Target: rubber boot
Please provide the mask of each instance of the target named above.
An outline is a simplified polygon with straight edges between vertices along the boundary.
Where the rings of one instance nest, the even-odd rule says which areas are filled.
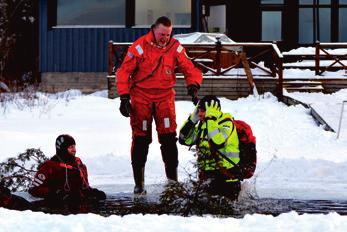
[[[175,167],[165,167],[166,176],[169,181],[173,181],[177,182],[177,168]]]
[[[146,190],[144,188],[144,169],[147,158],[148,151],[149,147],[149,145],[151,142],[151,137],[147,136],[137,136],[133,138],[131,153],[131,154],[133,173],[134,180],[135,184],[134,190],[134,194],[138,194],[142,195],[146,194]]]
[[[161,145],[160,150],[161,148],[162,158],[165,164],[165,170],[166,176],[169,181],[177,181],[177,176],[178,156],[178,152],[176,142],[177,142],[176,133],[169,133],[167,134],[163,134],[159,135],[159,141]]]
[[[147,194],[146,193],[146,190],[144,188],[144,166],[143,168],[139,168],[133,167],[133,173],[135,185],[134,190],[134,194],[143,195]]]

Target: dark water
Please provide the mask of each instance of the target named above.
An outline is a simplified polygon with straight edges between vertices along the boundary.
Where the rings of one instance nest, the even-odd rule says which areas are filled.
[[[190,205],[191,210],[187,211],[187,206],[173,208],[162,204],[158,201],[158,197],[150,196],[135,198],[129,193],[120,193],[110,197],[106,200],[97,204],[90,208],[89,212],[102,215],[102,216],[136,214],[166,214],[186,216],[197,215],[207,215],[205,214],[215,215],[219,217],[230,217],[241,218],[247,214],[263,214],[276,216],[280,214],[295,211],[300,214],[308,213],[309,214],[327,214],[331,212],[335,212],[341,215],[347,215],[347,200],[336,201],[324,200],[305,200],[283,199],[245,199],[234,202],[222,202],[218,205],[203,207],[197,209]]]

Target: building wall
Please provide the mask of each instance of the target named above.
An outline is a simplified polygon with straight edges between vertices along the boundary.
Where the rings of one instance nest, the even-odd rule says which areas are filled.
[[[71,89],[78,89],[85,93],[91,93],[100,90],[107,90],[107,73],[103,72],[44,72],[41,76],[41,80],[40,91],[52,93],[64,91]]]
[[[40,0],[39,19],[39,37],[40,41],[39,54],[39,68],[41,73],[50,72],[107,72],[107,49],[108,41],[111,40],[119,42],[132,42],[140,36],[148,32],[148,28],[91,28],[51,28],[48,24],[48,9],[47,4],[49,0]],[[174,33],[188,33],[193,30],[190,28],[174,28]]]

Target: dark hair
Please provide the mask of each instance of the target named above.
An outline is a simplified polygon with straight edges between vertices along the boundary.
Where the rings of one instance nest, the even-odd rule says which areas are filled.
[[[213,100],[219,104],[217,105],[221,108],[220,100],[215,96],[213,95],[207,95],[201,99],[200,100],[198,106],[198,108],[204,110],[204,111],[206,110],[205,103],[206,103],[210,104],[212,100]]]
[[[157,27],[157,26],[161,24],[165,26],[165,27],[169,27],[172,26],[171,20],[167,17],[166,16],[162,16],[158,18],[155,22],[153,26]]]

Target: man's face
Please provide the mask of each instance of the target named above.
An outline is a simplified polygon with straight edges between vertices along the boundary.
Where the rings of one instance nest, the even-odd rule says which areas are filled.
[[[168,27],[165,26],[161,24],[160,24],[152,30],[154,30],[154,32],[155,38],[158,45],[162,47],[165,47],[167,44],[169,42],[172,30],[172,26]]]
[[[206,112],[205,110],[199,108],[198,111],[198,118],[200,121],[204,121],[205,120],[205,116]]]
[[[74,145],[70,145],[67,149],[69,155],[75,156],[76,152],[76,146]]]

